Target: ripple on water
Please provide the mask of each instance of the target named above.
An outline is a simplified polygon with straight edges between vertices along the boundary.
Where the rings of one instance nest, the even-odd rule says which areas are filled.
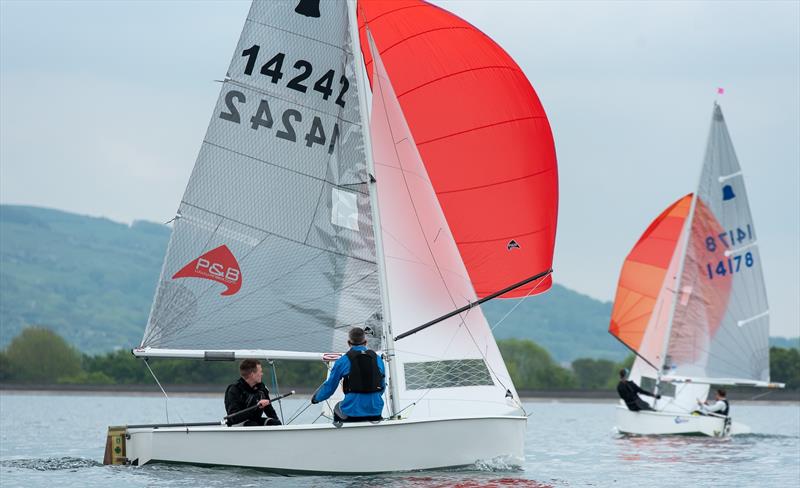
[[[72,457],[51,457],[47,458],[13,459],[0,461],[0,466],[4,468],[30,469],[40,471],[74,470],[86,468],[92,468],[102,466],[100,462],[91,459]]]

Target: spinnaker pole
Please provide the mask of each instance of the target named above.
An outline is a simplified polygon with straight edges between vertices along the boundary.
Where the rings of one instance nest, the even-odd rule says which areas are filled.
[[[551,268],[535,275],[489,295],[446,314],[408,331],[401,334],[394,338],[395,341],[402,339],[421,331],[429,327],[477,306],[490,300],[500,296],[535,280],[543,278],[552,273],[553,269]]]

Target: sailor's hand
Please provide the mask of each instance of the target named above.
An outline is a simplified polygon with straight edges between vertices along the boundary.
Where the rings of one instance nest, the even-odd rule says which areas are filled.
[[[660,396],[662,395],[659,394],[655,395],[656,400],[657,399],[659,399],[662,397]]]
[[[264,408],[270,404],[270,401],[266,399],[262,399],[257,403],[258,407],[259,408],[263,409]]]

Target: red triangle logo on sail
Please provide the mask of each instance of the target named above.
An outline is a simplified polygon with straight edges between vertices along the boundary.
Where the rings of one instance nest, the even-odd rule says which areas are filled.
[[[223,284],[228,288],[220,295],[225,296],[233,295],[238,292],[241,287],[242,281],[241,272],[237,261],[230,250],[226,245],[222,245],[214,249],[205,253],[186,265],[180,270],[172,276],[172,279],[181,278],[198,278],[212,280]]]

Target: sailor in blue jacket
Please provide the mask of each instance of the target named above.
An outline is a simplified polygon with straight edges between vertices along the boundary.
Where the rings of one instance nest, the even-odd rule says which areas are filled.
[[[382,358],[373,351],[368,349],[364,330],[359,327],[355,327],[348,332],[348,343],[350,350],[335,362],[328,378],[317,390],[310,401],[313,405],[329,398],[336,390],[340,381],[343,380],[344,400],[336,404],[334,408],[334,422],[378,421],[382,419],[382,412],[384,404],[382,396],[385,389],[385,368]]]

